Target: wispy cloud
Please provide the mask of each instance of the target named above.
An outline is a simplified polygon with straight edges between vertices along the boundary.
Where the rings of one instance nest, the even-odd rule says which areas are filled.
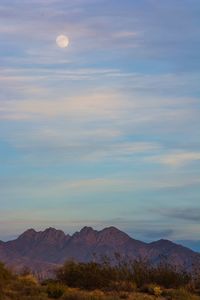
[[[51,118],[63,116],[73,118],[77,118],[82,117],[95,119],[99,117],[109,118],[113,119],[117,115],[120,110],[121,104],[120,100],[117,94],[111,92],[105,93],[102,92],[98,94],[94,93],[87,96],[79,96],[71,98],[50,100],[34,100],[16,101],[5,103],[5,112],[13,114],[13,113],[26,114],[31,118],[37,117],[38,116],[51,117]]]
[[[200,152],[190,152],[176,151],[172,153],[169,153],[154,157],[153,157],[149,159],[157,163],[163,164],[169,166],[176,167],[180,167],[193,162],[198,161],[200,160]]]
[[[122,39],[125,38],[135,37],[139,34],[137,32],[131,31],[119,31],[115,33],[112,35],[116,38]]]
[[[199,225],[200,223],[200,207],[192,207],[188,206],[183,208],[183,207],[167,208],[159,210],[159,213],[170,218],[180,219],[186,221],[198,222]]]

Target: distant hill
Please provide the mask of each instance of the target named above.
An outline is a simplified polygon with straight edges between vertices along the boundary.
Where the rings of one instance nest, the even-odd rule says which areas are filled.
[[[33,229],[27,230],[16,239],[11,241],[5,242],[0,241],[0,261],[3,261],[6,265],[19,270],[27,266],[33,271],[44,275],[50,272],[57,266],[61,265],[67,260],[72,259],[83,262],[88,262],[92,260],[98,260],[103,256],[107,256],[115,262],[115,253],[120,254],[122,258],[137,259],[148,259],[152,264],[156,264],[162,261],[172,264],[175,266],[189,270],[200,261],[200,254],[193,251],[187,248],[167,240],[161,240],[150,243],[146,243],[133,239],[125,233],[114,227],[109,227],[99,231],[95,230],[89,226],[84,228],[70,236],[62,231],[51,228],[38,232]]]

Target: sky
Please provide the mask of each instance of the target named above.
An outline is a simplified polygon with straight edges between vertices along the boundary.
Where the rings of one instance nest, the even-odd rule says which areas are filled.
[[[178,241],[200,250],[200,55],[200,0],[194,0],[4,0],[0,1],[0,239],[7,240],[16,236],[28,228],[40,230],[50,226],[72,233],[86,225],[98,229],[113,225],[126,232],[135,238],[147,241],[163,238]],[[69,44],[67,48],[60,48],[56,43],[56,39],[60,34],[68,36]]]

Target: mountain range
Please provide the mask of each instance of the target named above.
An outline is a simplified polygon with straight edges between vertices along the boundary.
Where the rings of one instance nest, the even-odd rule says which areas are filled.
[[[114,227],[109,227],[99,231],[95,230],[90,227],[85,227],[72,235],[66,234],[63,231],[52,228],[37,232],[33,229],[29,229],[22,234],[17,239],[6,242],[0,241],[0,261],[4,262],[7,266],[11,267],[18,271],[26,267],[42,276],[46,276],[52,272],[57,267],[63,264],[66,260],[73,259],[82,262],[88,262],[94,260],[98,260],[103,256],[107,256],[114,261],[116,253],[120,254],[122,258],[128,258],[133,260],[138,259],[147,259],[150,263],[155,264],[164,261],[186,270],[191,270],[192,266],[199,264],[200,258],[200,254],[180,245],[174,243],[168,240],[163,239],[149,243],[142,242],[132,238],[125,233]]]

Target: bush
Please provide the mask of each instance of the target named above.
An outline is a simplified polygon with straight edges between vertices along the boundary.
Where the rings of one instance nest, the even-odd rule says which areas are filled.
[[[0,281],[6,281],[14,277],[12,273],[7,269],[5,268],[4,264],[0,262]]]
[[[131,277],[139,288],[147,284],[152,282],[151,279],[152,269],[148,262],[149,261],[141,260],[137,260],[130,262],[129,266],[130,270],[129,272]]]
[[[139,260],[126,263],[128,262],[121,262],[116,266],[111,265],[111,263],[107,261],[101,264],[92,262],[88,263],[80,263],[72,261],[66,262],[63,267],[60,268],[57,273],[57,279],[71,287],[76,287],[89,290],[98,289],[112,290],[133,291],[137,288],[136,287],[140,288],[148,284],[153,284],[167,288],[178,288],[187,286],[191,280],[191,276],[185,272],[180,271],[169,265],[165,264],[161,264],[157,266],[152,266],[146,261]]]
[[[34,283],[25,279],[17,278],[16,279],[16,280],[12,282],[11,281],[9,285],[12,292],[13,290],[15,294],[19,295],[19,298],[23,296],[26,296],[28,300],[28,297],[37,296],[41,293],[41,287]]]
[[[7,286],[10,282],[10,281],[14,279],[15,277],[10,271],[6,269],[3,263],[0,263],[0,300],[3,299],[4,299],[4,291],[6,290]]]
[[[135,282],[130,281],[126,280],[127,281],[115,281],[110,284],[111,291],[112,290],[116,291],[120,291],[131,292],[136,291],[137,287],[135,283]]]
[[[141,291],[149,294],[158,297],[162,295],[162,291],[161,287],[154,284],[148,284],[150,285],[145,285],[141,290]]]
[[[57,279],[71,287],[78,287],[84,289],[91,290],[96,289],[109,288],[111,284],[112,281],[116,279],[115,272],[115,268],[107,265],[90,262],[91,263],[79,263],[72,261],[70,261],[65,263],[63,267],[58,270],[57,275]]]
[[[157,297],[161,296],[162,294],[162,290],[159,286],[155,286],[153,289],[153,294]]]
[[[58,283],[50,283],[47,287],[47,291],[46,289],[49,298],[58,299],[62,297],[64,295],[65,291],[65,287],[62,285]]]
[[[127,292],[123,292],[125,291],[119,293],[119,298],[122,299],[128,299],[129,297],[129,293]]]
[[[101,291],[93,291],[88,292],[79,290],[74,290],[76,289],[71,290],[69,289],[62,298],[62,300],[114,300],[127,299],[127,297],[124,299],[125,293],[121,294],[122,297],[119,296],[121,295],[114,295],[116,296],[108,295],[105,294]],[[127,292],[126,295],[127,296]]]
[[[185,289],[181,288],[182,289],[179,289],[167,291],[164,294],[164,296],[168,298],[166,299],[175,300],[199,300],[199,297],[196,296],[191,294],[190,292]]]
[[[27,275],[19,276],[19,280],[23,281],[24,283],[24,285],[29,284],[37,285],[38,284],[38,280],[37,279],[34,275],[30,274]]]
[[[154,268],[153,270],[151,278],[151,281],[166,288],[177,288],[186,286],[190,281],[191,280],[191,276],[187,273],[183,271],[176,270],[176,268],[170,265],[165,264],[161,264]]]
[[[142,286],[139,290],[139,291],[143,293],[147,293],[153,295],[154,294],[153,290],[156,285],[154,284],[146,284]]]
[[[131,267],[131,275],[139,288],[143,287],[144,285],[153,283],[157,285],[161,286],[165,288],[174,288],[185,287],[191,280],[191,276],[189,273],[179,270],[178,270],[174,267],[168,264],[162,264],[162,263],[156,266],[151,266],[148,262],[140,260],[130,263]]]
[[[70,290],[66,292],[63,298],[63,300],[97,300],[102,299],[98,297],[98,296],[86,294],[84,292],[75,290]]]

